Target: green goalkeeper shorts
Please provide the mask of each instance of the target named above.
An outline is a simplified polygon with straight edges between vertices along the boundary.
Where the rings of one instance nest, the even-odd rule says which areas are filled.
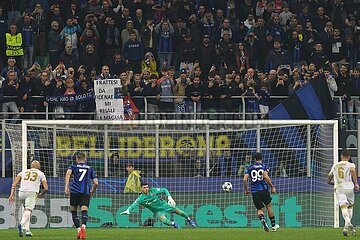
[[[169,205],[167,206],[162,210],[156,211],[155,213],[157,217],[159,217],[163,215],[166,215],[166,213],[173,213],[178,209],[175,207],[173,207]]]

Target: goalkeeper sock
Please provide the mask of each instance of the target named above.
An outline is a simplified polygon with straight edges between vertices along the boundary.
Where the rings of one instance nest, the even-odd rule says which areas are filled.
[[[160,220],[160,221],[166,225],[171,226],[172,226],[174,222],[172,222],[168,219],[165,217],[164,218]]]
[[[179,211],[178,215],[179,215],[185,218],[185,219],[189,220],[189,217],[187,213],[179,209]]]
[[[349,216],[350,220],[351,221],[353,214],[353,207],[351,207],[347,209],[348,211]]]
[[[347,207],[343,207],[341,208],[343,219],[344,217],[345,225],[345,226],[349,226],[351,225],[351,221],[349,215]]]
[[[77,215],[77,211],[71,211],[72,217],[72,219],[76,228],[80,228],[80,221]]]
[[[25,224],[30,221],[31,211],[25,210],[23,213],[22,219],[20,223],[22,227],[24,227],[25,229]]]
[[[269,217],[269,218],[271,222],[272,227],[275,227],[276,223],[275,222],[275,216],[271,217]]]
[[[82,224],[85,225],[86,225],[86,224],[88,220],[88,212],[86,211],[82,211]]]
[[[265,221],[264,214],[259,214],[258,216],[260,221],[262,222]]]

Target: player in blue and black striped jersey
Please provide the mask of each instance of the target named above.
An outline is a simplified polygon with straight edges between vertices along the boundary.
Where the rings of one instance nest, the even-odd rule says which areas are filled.
[[[74,224],[78,232],[77,239],[85,239],[86,235],[85,230],[88,217],[88,210],[90,198],[94,193],[98,185],[98,180],[95,172],[93,168],[86,163],[86,158],[84,153],[79,153],[76,157],[76,164],[71,165],[68,169],[66,174],[65,181],[65,194],[70,195],[70,208]],[[82,225],[80,228],[80,221],[77,215],[77,210],[79,206],[81,208],[82,216]],[[71,175],[73,175],[73,181],[69,191],[69,184]],[[91,182],[93,182],[92,188],[90,189]]]
[[[269,174],[269,170],[267,166],[262,163],[262,154],[257,152],[254,156],[255,163],[247,168],[243,179],[244,183],[245,194],[248,196],[251,194],[248,188],[248,180],[250,177],[251,183],[251,192],[254,204],[257,210],[257,213],[265,231],[269,231],[269,228],[266,222],[264,215],[264,205],[268,211],[268,215],[272,225],[272,231],[276,232],[279,227],[275,222],[275,217],[274,212],[272,208],[271,201],[272,199],[269,190],[269,188],[274,195],[276,193],[276,189],[272,183]]]

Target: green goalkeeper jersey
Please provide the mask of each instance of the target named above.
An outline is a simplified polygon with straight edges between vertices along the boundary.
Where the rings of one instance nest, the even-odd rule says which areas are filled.
[[[163,200],[158,197],[158,194],[163,193],[165,193],[167,197],[171,196],[169,192],[166,188],[150,188],[148,194],[146,194],[148,195],[142,194],[136,199],[132,205],[128,207],[127,211],[131,212],[136,206],[141,205],[147,208],[153,212],[156,213],[158,212],[171,210],[174,208],[169,206],[167,202]]]

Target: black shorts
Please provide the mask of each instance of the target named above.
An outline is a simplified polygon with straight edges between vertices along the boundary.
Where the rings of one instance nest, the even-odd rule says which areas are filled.
[[[70,206],[85,206],[89,207],[90,198],[90,194],[78,193],[70,193]]]
[[[255,206],[258,210],[260,210],[266,205],[270,204],[272,199],[270,194],[268,190],[264,190],[260,191],[252,193],[253,202]]]

